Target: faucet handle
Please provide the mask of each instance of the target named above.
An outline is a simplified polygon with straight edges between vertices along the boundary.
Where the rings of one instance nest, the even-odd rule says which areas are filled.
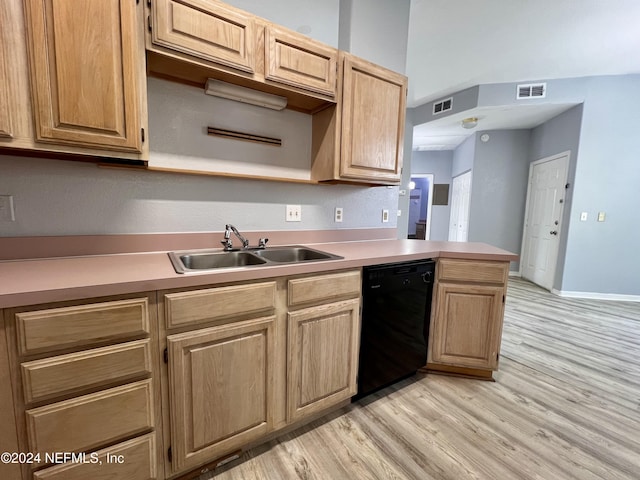
[[[259,240],[258,247],[261,248],[266,248],[266,245],[269,240],[268,238],[260,238]]]
[[[221,240],[220,242],[223,246],[225,251],[233,250],[232,249],[233,247],[232,242],[230,239],[226,238],[225,240]]]

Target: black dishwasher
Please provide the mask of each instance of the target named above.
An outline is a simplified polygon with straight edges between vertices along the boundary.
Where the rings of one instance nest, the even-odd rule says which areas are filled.
[[[429,322],[435,265],[434,260],[421,260],[417,261],[363,267],[363,300],[361,338],[358,377],[358,392],[354,399],[359,399],[366,395],[416,373],[417,369],[426,364]]]

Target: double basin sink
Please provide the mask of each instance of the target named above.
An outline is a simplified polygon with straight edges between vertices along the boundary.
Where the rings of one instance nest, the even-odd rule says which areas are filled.
[[[212,250],[202,250],[169,252],[170,259],[177,273],[185,273],[219,269],[223,268],[256,267],[264,265],[293,264],[317,261],[343,259],[339,256],[302,246],[278,246],[261,249],[252,249],[228,251]]]

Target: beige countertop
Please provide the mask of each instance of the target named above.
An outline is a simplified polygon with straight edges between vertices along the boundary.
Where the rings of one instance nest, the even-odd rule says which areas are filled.
[[[444,257],[451,258],[509,261],[518,260],[518,255],[483,243],[439,242],[412,240],[372,240],[344,242],[307,244],[313,248],[344,257],[343,259],[295,264],[253,266],[184,274],[176,274],[166,252],[135,253],[8,261],[0,262],[0,308],[156,290],[186,287],[195,287],[214,284],[317,272],[420,259]]]

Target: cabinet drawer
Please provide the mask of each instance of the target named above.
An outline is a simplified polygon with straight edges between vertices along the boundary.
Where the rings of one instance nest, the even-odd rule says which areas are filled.
[[[145,380],[123,386],[25,411],[28,436],[29,452],[60,452],[85,451],[111,443],[127,437],[146,432],[153,428],[152,380]]]
[[[84,389],[125,380],[150,374],[151,370],[151,363],[150,340],[147,339],[44,359],[21,364],[24,387],[25,403],[30,403],[66,393],[78,392]]]
[[[134,299],[100,303],[36,311],[17,313],[16,318],[19,354],[24,355],[49,351],[54,351],[81,345],[91,345],[129,337],[141,336],[149,333],[148,304],[147,298]]]
[[[480,261],[449,259],[440,259],[437,266],[438,280],[446,280],[472,282],[480,282],[506,284],[508,275],[509,262]]]
[[[351,297],[360,295],[361,289],[361,280],[360,269],[344,272],[293,279],[289,280],[288,285],[288,302],[290,306],[300,305],[318,301],[335,299],[341,297]]]
[[[241,316],[252,313],[269,311],[275,309],[276,282],[264,282],[253,284],[222,287],[186,292],[174,293],[165,295],[165,308],[167,328],[172,328],[185,325],[206,322],[236,316]]]
[[[272,26],[266,26],[265,31],[265,75],[266,79],[334,97],[336,92],[336,79],[338,50],[313,41],[306,36],[293,34]]]
[[[107,448],[86,456],[86,461],[99,460],[100,464],[70,462],[45,469],[34,473],[33,480],[83,480],[87,479],[102,480],[148,480],[157,479],[155,438],[155,434],[151,433]],[[121,456],[121,462],[114,462],[114,456]]]

